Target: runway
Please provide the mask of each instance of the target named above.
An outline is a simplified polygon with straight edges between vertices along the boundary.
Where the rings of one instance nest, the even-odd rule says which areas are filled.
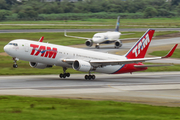
[[[58,75],[43,75],[21,76],[0,76],[0,95],[20,95],[29,96],[52,97],[70,98],[83,99],[107,100],[125,101],[134,102],[141,102],[156,105],[180,106],[180,79],[179,81],[180,76],[180,72],[157,72],[153,73],[144,73],[124,74],[117,75],[97,74],[96,76],[96,80],[84,80],[84,74],[72,74],[70,78],[62,79],[58,78]]]
[[[32,29],[26,30],[22,29],[24,30],[0,30],[0,33],[29,33],[44,32],[64,32],[65,29]],[[114,29],[67,29],[68,32],[99,32],[110,31],[114,31]],[[124,29],[120,28],[119,31],[123,32],[132,31],[142,31],[144,32],[148,30],[148,28],[128,28],[130,29],[126,28]],[[154,29],[157,31],[180,31],[180,28],[151,28]]]

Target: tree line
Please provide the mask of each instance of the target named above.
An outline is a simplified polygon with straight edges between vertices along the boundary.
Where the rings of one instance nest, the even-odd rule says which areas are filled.
[[[121,18],[142,18],[163,17],[179,17],[180,15],[180,0],[172,0],[168,3],[167,0],[80,0],[77,2],[69,2],[69,0],[63,0],[65,1],[61,2],[58,0],[55,2],[41,2],[44,0],[22,0],[22,2],[18,2],[17,0],[0,0],[0,20],[64,20],[68,19],[75,20],[80,20],[88,18],[115,18],[118,16],[116,15],[121,15]]]

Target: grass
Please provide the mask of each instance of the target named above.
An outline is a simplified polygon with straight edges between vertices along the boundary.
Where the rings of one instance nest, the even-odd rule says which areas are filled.
[[[55,120],[59,119],[63,120],[67,120],[71,119],[76,120],[93,120],[107,120],[111,119],[116,120],[153,120],[171,120],[180,119],[180,111],[179,113],[180,108],[178,107],[171,107],[155,106],[139,104],[135,104],[122,102],[106,101],[99,101],[77,100],[66,99],[50,98],[38,98],[30,97],[8,96],[0,96],[0,118],[3,120],[19,120],[23,119],[30,120],[34,119],[43,120]]]
[[[62,20],[52,21],[1,21],[0,24],[0,28],[1,30],[8,29],[101,29],[99,28],[106,29],[112,29],[114,28],[116,23],[116,19],[85,19],[81,21],[79,20],[70,20],[66,21]],[[173,28],[171,27],[176,28],[180,27],[180,18],[151,18],[147,19],[121,19],[120,26],[120,28]],[[26,24],[31,24],[29,25]],[[35,25],[32,24],[37,24]],[[25,25],[22,25],[23,24]]]

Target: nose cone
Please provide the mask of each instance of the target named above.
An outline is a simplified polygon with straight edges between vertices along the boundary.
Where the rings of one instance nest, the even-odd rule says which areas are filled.
[[[92,39],[94,43],[98,43],[102,41],[101,38],[92,38]]]
[[[8,50],[8,46],[6,46],[8,45],[4,46],[4,50],[7,54]]]
[[[7,45],[5,47],[4,45],[4,50],[6,53],[10,55],[10,47],[11,46]]]

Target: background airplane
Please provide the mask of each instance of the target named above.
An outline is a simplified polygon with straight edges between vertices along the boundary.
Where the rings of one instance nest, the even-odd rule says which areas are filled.
[[[160,65],[145,65],[141,62],[143,62],[151,60],[162,59],[166,58],[171,57],[171,56],[175,50],[178,44],[176,44],[173,48],[166,56],[162,57],[160,57],[144,58],[152,38],[155,31],[156,30],[150,29],[149,29],[126,54],[122,56],[111,54],[93,51],[82,49],[58,45],[46,43],[43,42],[43,38],[42,36],[38,42],[24,39],[19,39],[10,41],[4,48],[4,51],[12,57],[14,61],[14,63],[13,67],[17,69],[17,65],[16,61],[20,59],[20,60],[29,61],[30,66],[34,68],[36,68],[43,69],[48,67],[59,66],[63,67],[63,73],[59,74],[60,78],[65,78],[70,76],[70,73],[66,73],[67,68],[73,68],[74,70],[88,72],[89,74],[90,75],[85,75],[85,79],[95,79],[95,75],[91,75],[91,72],[95,72],[111,74],[131,73],[133,72],[145,70],[149,67],[162,66]]]
[[[120,20],[120,16],[118,16],[117,21],[117,22],[116,26],[115,31],[109,31],[101,33],[99,33],[93,34],[95,35],[91,38],[81,37],[75,36],[71,36],[66,34],[66,30],[64,34],[67,37],[71,37],[75,38],[86,39],[86,43],[85,41],[86,46],[91,47],[94,43],[95,45],[96,43],[95,48],[99,49],[100,44],[108,44],[113,43],[115,44],[115,48],[118,48],[122,46],[122,41],[119,39],[121,34],[119,31]]]

